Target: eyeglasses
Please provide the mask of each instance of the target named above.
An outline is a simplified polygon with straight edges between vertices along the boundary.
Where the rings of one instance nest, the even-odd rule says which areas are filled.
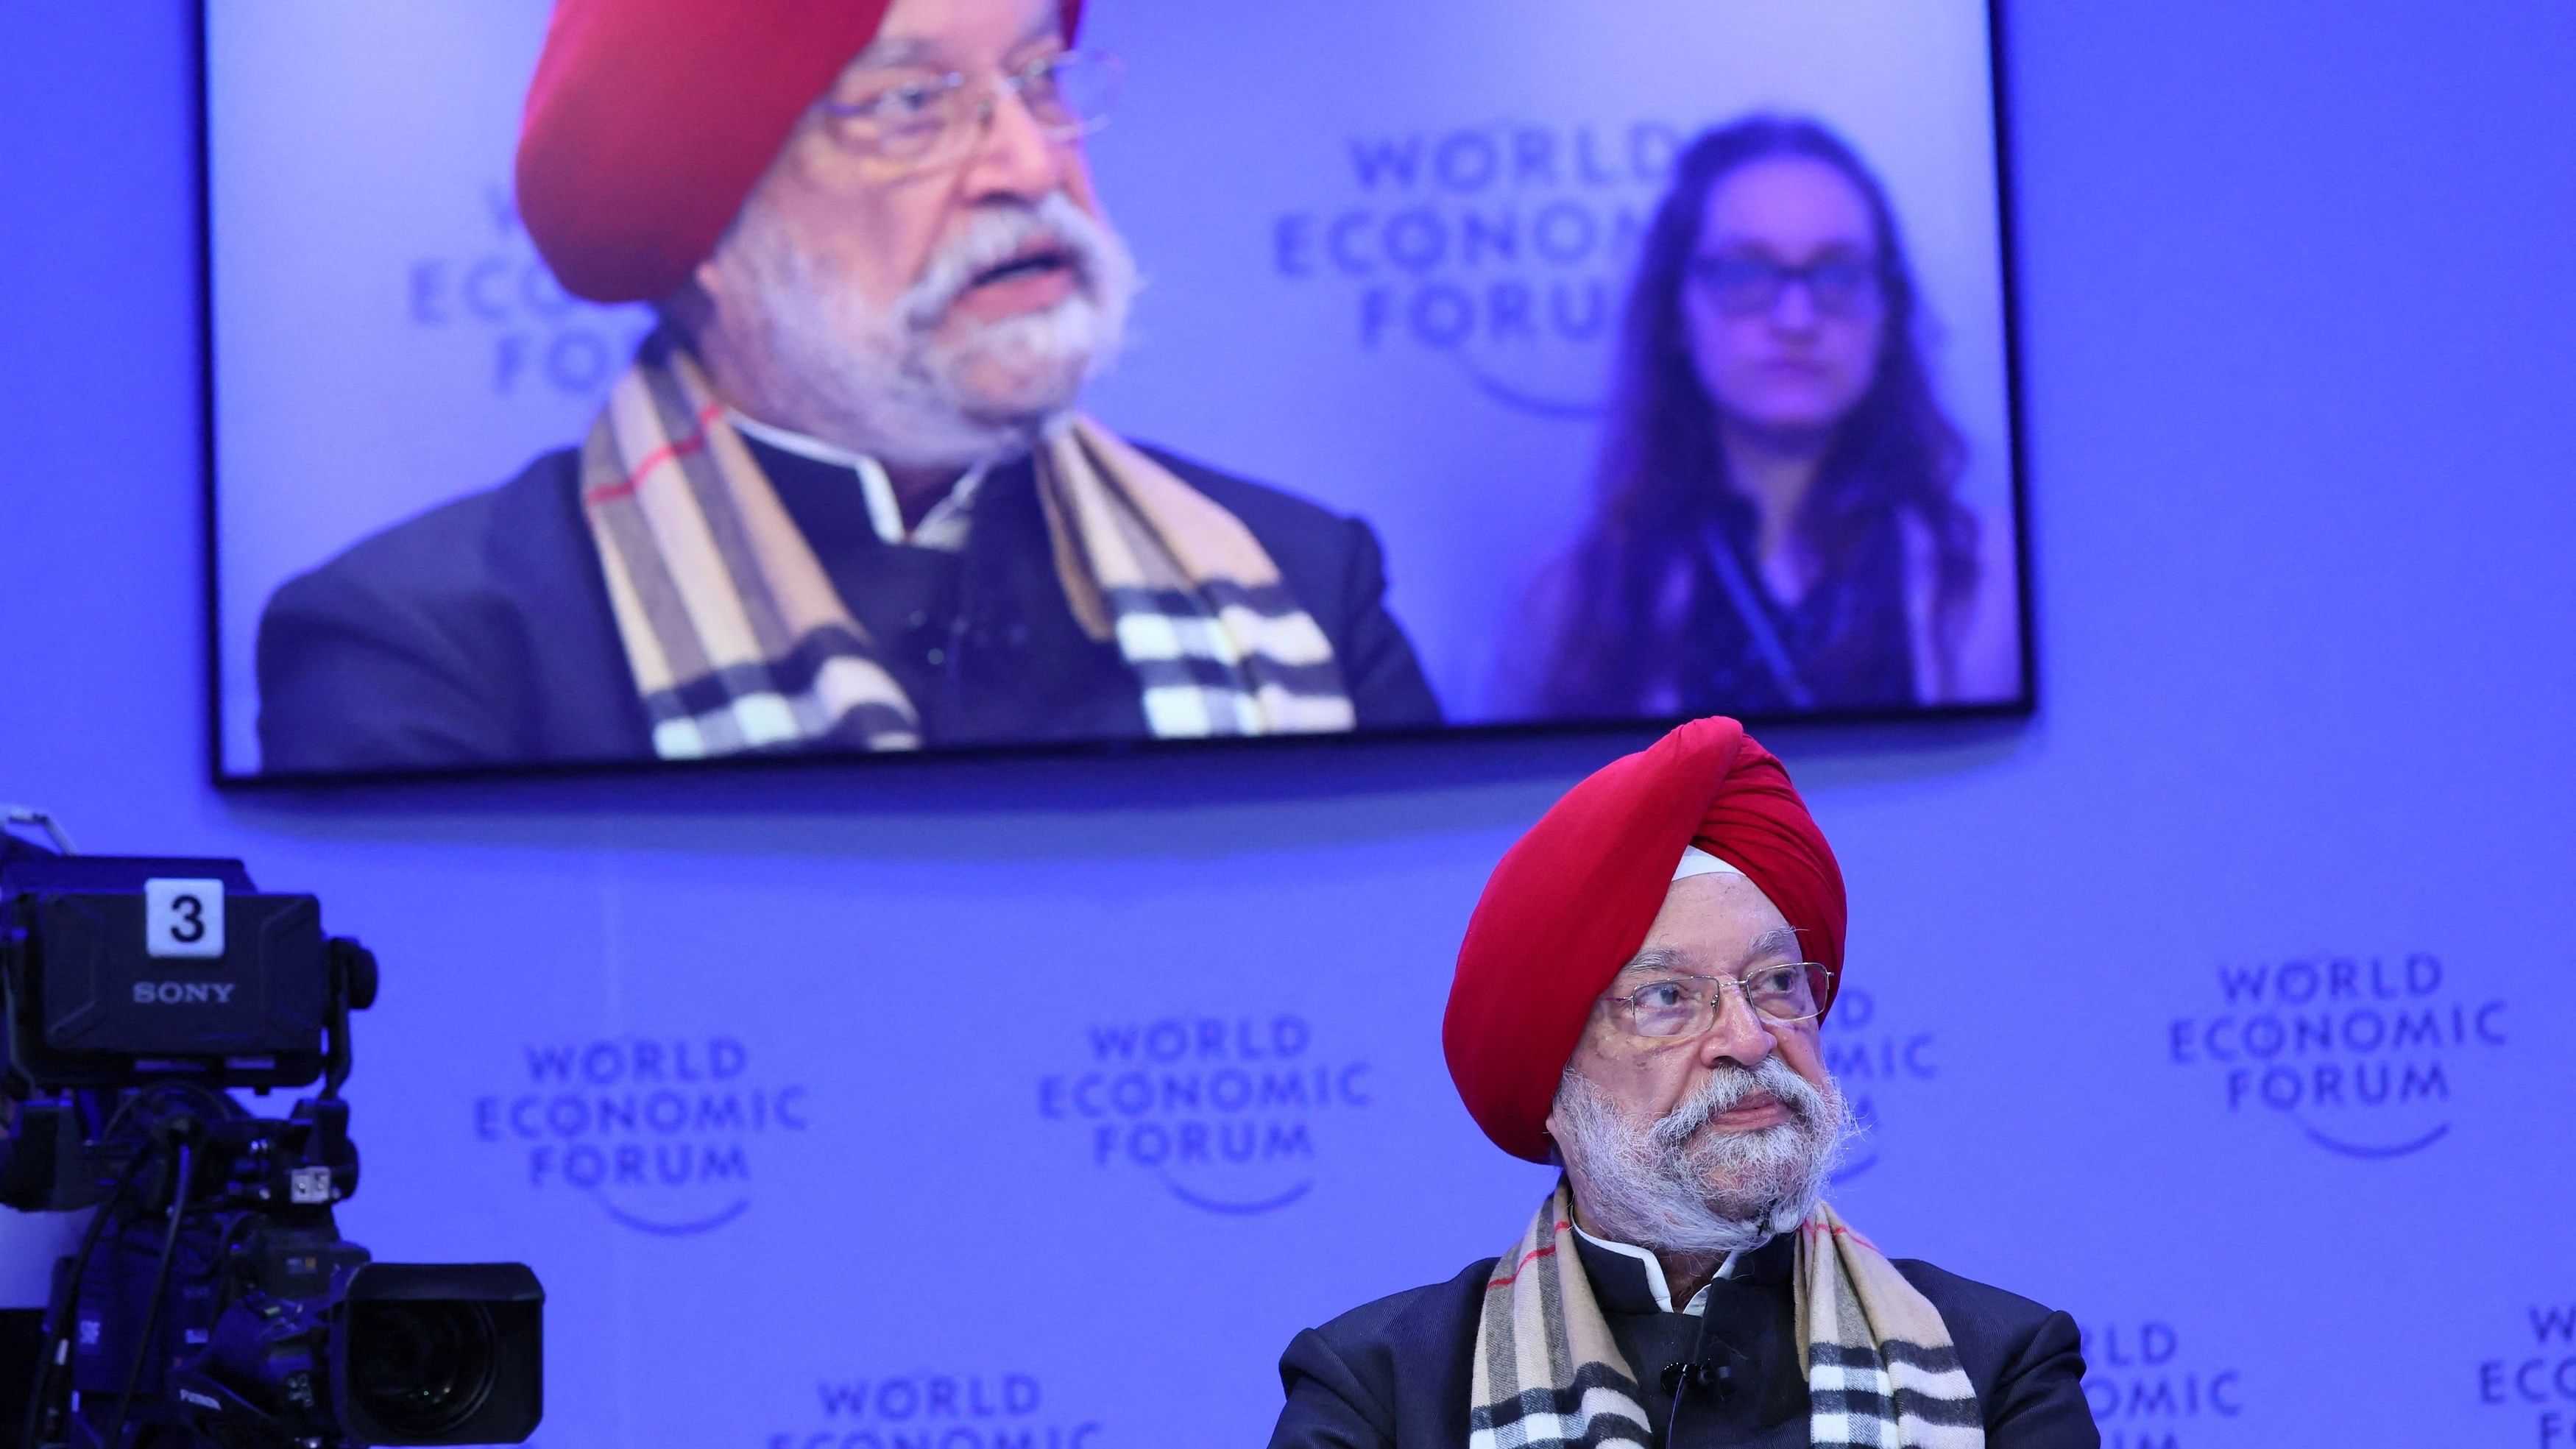
[[[1759,1016],[1773,1023],[1788,1024],[1815,1018],[1832,994],[1837,969],[1819,963],[1799,962],[1754,968],[1737,978],[1682,974],[1655,980],[1624,995],[1601,998],[1615,1007],[1624,1007],[1634,1032],[1648,1038],[1667,1038],[1701,1034],[1716,1022],[1725,988],[1732,985]]]
[[[1881,298],[1877,269],[1868,261],[1842,257],[1830,257],[1792,268],[1757,256],[1696,256],[1688,263],[1688,275],[1709,292],[1721,312],[1739,317],[1770,314],[1788,284],[1799,283],[1805,290],[1818,314],[1850,318],[1875,307]]]
[[[1123,65],[1114,54],[1068,50],[1043,56],[987,84],[964,73],[895,70],[862,72],[817,104],[837,139],[850,149],[914,171],[942,167],[963,159],[987,132],[1004,90],[1016,96],[1049,140],[1061,142],[1099,131],[1123,79]]]

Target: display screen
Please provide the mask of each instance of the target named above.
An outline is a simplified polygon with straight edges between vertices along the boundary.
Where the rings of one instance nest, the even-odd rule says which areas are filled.
[[[1629,0],[1264,6],[1093,0],[1071,36],[1050,0],[906,0],[878,33],[756,55],[735,44],[550,43],[544,0],[209,0],[205,20],[218,775],[233,780],[1635,721],[1724,713],[1761,721],[2026,709],[2031,702],[1994,50],[1981,0]]]

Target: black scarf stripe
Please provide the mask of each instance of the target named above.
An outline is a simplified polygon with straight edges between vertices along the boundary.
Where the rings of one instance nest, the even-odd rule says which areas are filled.
[[[1110,586],[1102,590],[1103,598],[1117,614],[1141,613],[1170,618],[1206,618],[1212,622],[1216,613],[1226,607],[1240,606],[1268,621],[1290,620],[1304,611],[1296,599],[1280,584],[1245,586],[1229,580],[1210,580],[1197,592],[1139,585]]]
[[[1811,1390],[1811,1403],[1815,1412],[1892,1422],[1907,1415],[1929,1424],[1959,1427],[1980,1426],[1983,1422],[1981,1407],[1975,1400],[1928,1396],[1913,1390],[1899,1390],[1891,1397],[1870,1390]]]
[[[1954,1346],[1948,1345],[1919,1345],[1903,1339],[1889,1339],[1872,1347],[1822,1343],[1813,1346],[1813,1361],[1835,1367],[1872,1368],[1885,1364],[1902,1363],[1925,1373],[1944,1373],[1958,1370],[1962,1367]]]
[[[689,721],[694,727],[703,755],[716,755],[742,752],[752,748],[734,716],[728,712],[694,717]]]
[[[1570,1385],[1577,1394],[1594,1385],[1616,1387],[1626,1382],[1624,1377],[1607,1364],[1574,1361],[1572,1345],[1563,1333],[1549,1333],[1543,1343],[1551,1385]],[[1565,1323],[1564,1281],[1559,1270],[1568,1269],[1580,1274],[1580,1265],[1568,1257],[1558,1257],[1554,1265],[1544,1265],[1533,1259],[1524,1271],[1535,1273],[1534,1284],[1541,1302],[1543,1322],[1554,1324]]]
[[[795,697],[811,689],[824,666],[838,657],[872,661],[872,653],[858,634],[828,624],[810,631],[782,658],[726,666],[675,683],[672,687],[646,695],[646,707],[656,720],[705,716],[721,712],[740,697],[769,693]]]
[[[1984,1419],[1981,1405],[1973,1399],[1937,1398],[1912,1390],[1899,1390],[1895,1396],[1896,1417],[1912,1418],[1928,1424],[1950,1427],[1982,1427]]]
[[[696,726],[706,755],[742,754],[785,755],[820,749],[889,749],[888,740],[917,734],[917,725],[908,717],[884,704],[865,703],[854,706],[833,722],[827,733],[752,743],[742,734],[737,718],[728,710],[694,717],[689,721]]]
[[[1509,1406],[1507,1413],[1497,1413],[1492,1406],[1478,1409],[1471,1417],[1471,1432],[1500,1431],[1534,1417],[1570,1419],[1580,1412],[1579,1401],[1558,1405],[1553,1402],[1558,1396],[1534,1389]],[[1585,1437],[1579,1441],[1545,1440],[1552,1445],[1561,1442],[1594,1443],[1599,1435],[1608,1433],[1650,1441],[1653,1436],[1648,1425],[1623,1413],[1610,1412],[1598,1415],[1587,1421]]]
[[[733,706],[741,696],[728,696],[703,713],[665,712],[672,699],[666,692],[650,700],[656,725],[685,720],[695,725],[709,754],[746,752],[789,753],[827,742],[836,746],[869,745],[884,738],[918,734],[917,722],[892,706],[876,702],[861,702],[851,706],[821,734],[752,744],[743,736]]]
[[[1218,661],[1193,657],[1130,662],[1130,668],[1144,688],[1199,688],[1228,693],[1238,681],[1236,671]]]
[[[1569,1386],[1555,1390],[1532,1388],[1515,1395],[1511,1402],[1531,1404],[1536,1411],[1550,1408],[1545,1401],[1551,1394],[1565,1398],[1567,1404],[1578,1403],[1583,1395],[1597,1389],[1606,1389],[1636,1399],[1641,1395],[1638,1384],[1615,1366],[1595,1361],[1582,1364],[1575,1372]],[[1473,1411],[1479,1415],[1490,1415],[1498,1406],[1486,1406]]]
[[[1146,687],[1186,683],[1208,688],[1249,692],[1275,685],[1291,694],[1313,698],[1341,698],[1346,691],[1337,659],[1293,664],[1261,651],[1251,652],[1236,666],[1200,651],[1175,620],[1178,652],[1151,658],[1128,657],[1129,665]],[[1217,626],[1210,620],[1202,618],[1192,621],[1213,632]]]
[[[1645,1426],[1621,1416],[1606,1416],[1588,1422],[1581,1437],[1572,1439],[1556,1438],[1529,1441],[1530,1449],[1599,1449],[1608,1444],[1631,1446],[1654,1443],[1652,1431]]]
[[[820,740],[786,742],[785,748],[792,750],[820,744],[872,746],[889,737],[918,736],[919,726],[912,718],[887,704],[863,702],[849,707]]]
[[[1869,1390],[1811,1390],[1811,1405],[1817,1413],[1841,1414],[1868,1419],[1893,1419],[1892,1404],[1889,1397]]]
[[[604,555],[613,553],[629,579],[629,592],[646,619],[670,677],[684,681],[704,674],[711,665],[681,592],[640,511],[629,508],[608,508],[594,516],[605,541],[596,545]]]
[[[1193,656],[1131,662],[1131,668],[1145,688],[1188,686],[1228,691],[1240,683],[1238,671],[1216,660]],[[1330,663],[1310,666],[1285,665],[1261,655],[1247,662],[1247,671],[1258,675],[1261,684],[1277,683],[1292,693],[1327,698],[1341,693],[1338,667]]]
[[[1502,1403],[1478,1406],[1471,1411],[1471,1432],[1499,1430],[1533,1416],[1549,1415],[1568,1419],[1581,1412],[1583,1398],[1597,1389],[1621,1394],[1632,1402],[1640,1402],[1638,1385],[1609,1365],[1587,1362],[1576,1371],[1571,1386],[1561,1389],[1531,1388]],[[1604,1414],[1588,1422],[1582,1440],[1544,1442],[1595,1445],[1609,1438],[1651,1442],[1651,1427],[1624,1414]]]

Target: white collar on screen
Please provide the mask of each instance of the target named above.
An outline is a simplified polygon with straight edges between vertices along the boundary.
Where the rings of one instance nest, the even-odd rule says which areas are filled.
[[[763,423],[728,407],[727,418],[738,430],[774,448],[814,461],[852,470],[859,482],[872,526],[880,540],[890,545],[918,547],[948,552],[961,552],[965,545],[972,501],[986,471],[982,464],[970,469],[928,512],[917,527],[906,531],[890,479],[877,460],[796,432]]]
[[[1668,1283],[1659,1260],[1652,1252],[1636,1246],[1612,1241],[1591,1234],[1578,1223],[1573,1228],[1584,1240],[1606,1250],[1632,1257],[1640,1261],[1644,1269],[1649,1287],[1659,1308],[1666,1312],[1674,1311],[1669,1295]],[[1704,1311],[1709,1289],[1704,1285],[1680,1312],[1692,1316],[1701,1316]],[[1729,1278],[1741,1254],[1730,1251],[1713,1275],[1711,1281]]]

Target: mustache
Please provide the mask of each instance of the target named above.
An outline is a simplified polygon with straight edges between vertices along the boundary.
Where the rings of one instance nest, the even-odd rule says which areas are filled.
[[[1560,1159],[1591,1195],[1584,1207],[1598,1217],[1597,1227],[1621,1240],[1660,1250],[1713,1254],[1754,1247],[1803,1218],[1818,1198],[1855,1126],[1836,1086],[1810,1083],[1774,1056],[1752,1069],[1721,1062],[1692,1094],[1660,1117],[1630,1116],[1600,1087],[1569,1065],[1556,1098],[1555,1126]],[[1753,1131],[1701,1132],[1714,1117],[1765,1093],[1780,1102],[1791,1120]]]
[[[985,273],[1029,251],[1050,246],[1066,256],[1084,293],[1097,296],[1102,280],[1117,271],[1117,246],[1105,226],[1062,191],[1051,192],[1033,206],[993,205],[974,213],[962,230],[941,244],[933,253],[920,278],[903,295],[896,311],[914,329],[930,328]]]
[[[1757,1095],[1766,1094],[1778,1101],[1792,1119],[1775,1130],[1810,1132],[1829,1114],[1830,1104],[1819,1089],[1787,1065],[1778,1055],[1766,1056],[1755,1069],[1725,1063],[1713,1071],[1707,1082],[1652,1125],[1647,1135],[1657,1146],[1668,1150],[1681,1148],[1717,1116],[1743,1105]]]

